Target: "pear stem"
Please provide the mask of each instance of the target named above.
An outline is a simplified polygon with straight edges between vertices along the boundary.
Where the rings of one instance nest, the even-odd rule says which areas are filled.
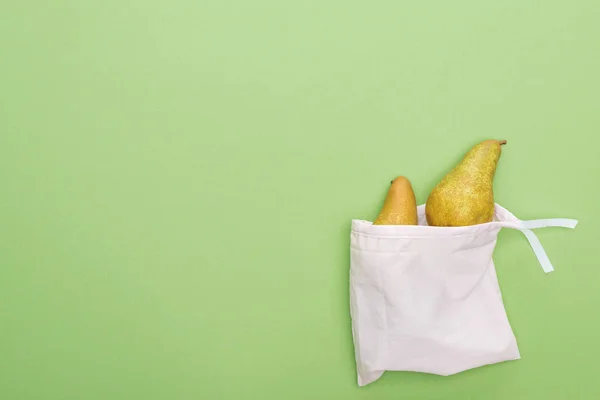
[[[499,141],[499,143],[500,145],[504,145],[508,143],[507,142],[506,140],[503,140]]]

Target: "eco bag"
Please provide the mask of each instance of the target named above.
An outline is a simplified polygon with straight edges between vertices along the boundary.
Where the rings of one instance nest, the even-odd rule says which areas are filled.
[[[350,306],[359,387],[364,386],[380,378],[385,370],[421,372],[442,375],[449,375],[484,365],[519,359],[519,350],[505,311],[492,257],[499,231],[503,228],[517,229],[524,233],[545,272],[552,272],[553,268],[541,244],[532,229],[547,227],[575,228],[577,221],[570,219],[547,219],[522,221],[496,203],[494,220],[490,223],[461,227],[427,227],[424,204],[418,207],[419,226],[375,225],[365,220],[353,220],[351,235]]]

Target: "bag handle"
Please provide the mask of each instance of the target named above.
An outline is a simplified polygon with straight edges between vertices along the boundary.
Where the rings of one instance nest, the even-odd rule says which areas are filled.
[[[535,229],[549,227],[561,227],[574,229],[578,223],[578,221],[573,219],[557,218],[555,219],[542,219],[513,222],[504,222],[500,223],[503,227],[520,230],[527,238],[544,272],[547,273],[554,271],[554,269],[540,241],[532,230]]]

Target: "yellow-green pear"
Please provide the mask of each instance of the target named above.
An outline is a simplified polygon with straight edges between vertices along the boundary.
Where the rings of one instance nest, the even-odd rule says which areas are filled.
[[[506,140],[486,140],[473,147],[456,167],[443,178],[430,194],[426,203],[426,218],[429,226],[453,227],[473,225],[491,222],[494,216],[494,207],[493,182],[497,164],[501,154],[501,146],[506,144]]]
[[[418,221],[417,215],[416,198],[411,183],[406,177],[400,176],[392,181],[382,208],[378,217],[375,221],[373,225],[417,225]]]

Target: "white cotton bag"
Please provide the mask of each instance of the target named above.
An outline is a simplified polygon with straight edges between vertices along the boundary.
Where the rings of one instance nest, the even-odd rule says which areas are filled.
[[[364,386],[378,379],[387,370],[421,372],[442,375],[448,375],[481,366],[520,358],[516,340],[506,315],[492,257],[498,234],[502,228],[518,229],[525,234],[546,273],[554,269],[532,229],[552,226],[574,228],[578,221],[569,219],[551,219],[522,221],[496,203],[494,222],[464,227],[431,227],[426,225],[424,204],[418,207],[419,226],[377,225],[361,220],[352,220],[351,245],[350,299],[352,327],[359,386]]]

